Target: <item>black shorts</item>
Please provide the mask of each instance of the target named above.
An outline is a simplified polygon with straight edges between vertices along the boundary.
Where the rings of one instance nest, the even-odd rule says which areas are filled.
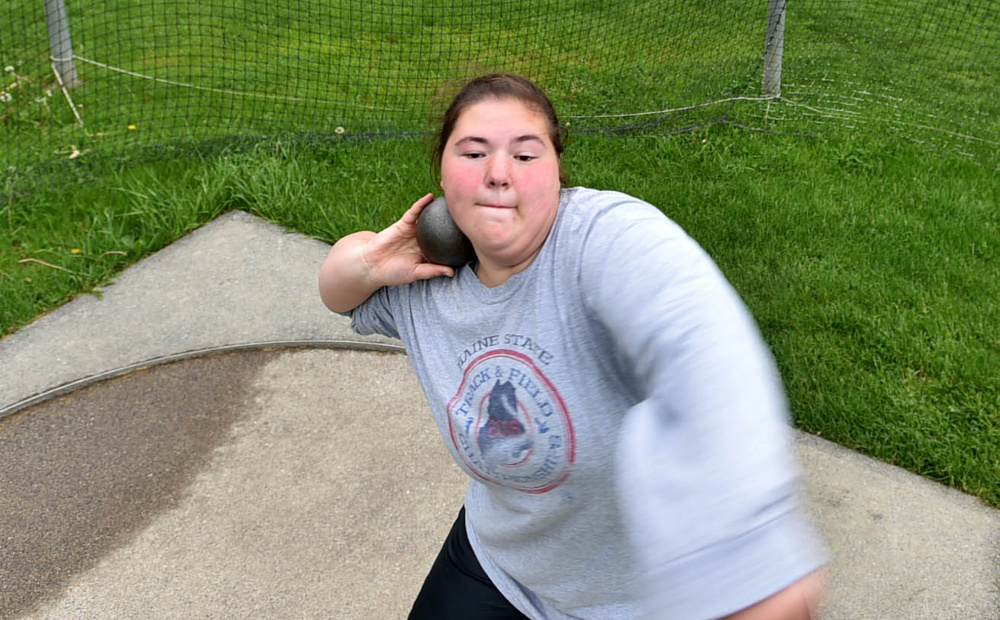
[[[482,568],[469,542],[465,522],[465,512],[463,506],[418,595],[408,616],[409,620],[529,620],[508,601],[495,586]]]

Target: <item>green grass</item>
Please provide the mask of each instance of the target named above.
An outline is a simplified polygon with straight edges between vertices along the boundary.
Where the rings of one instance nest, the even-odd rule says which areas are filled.
[[[679,136],[571,137],[565,163],[571,183],[625,191],[653,202],[684,227],[709,251],[749,305],[775,355],[787,387],[796,424],[805,430],[966,491],[1000,508],[1000,210],[1000,182],[995,172],[964,157],[881,137],[849,135],[822,141],[718,128]],[[386,227],[418,196],[433,189],[427,143],[416,139],[344,140],[299,150],[274,144],[205,160],[177,159],[123,167],[85,183],[37,185],[27,194],[5,196],[0,216],[0,330],[6,335],[77,295],[95,291],[124,268],[228,210],[243,209],[292,229],[330,242],[351,231]]]

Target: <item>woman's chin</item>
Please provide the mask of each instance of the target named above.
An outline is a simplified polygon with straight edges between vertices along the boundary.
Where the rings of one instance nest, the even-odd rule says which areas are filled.
[[[498,259],[502,256],[511,252],[511,239],[505,235],[478,235],[469,238],[478,256],[486,255]]]

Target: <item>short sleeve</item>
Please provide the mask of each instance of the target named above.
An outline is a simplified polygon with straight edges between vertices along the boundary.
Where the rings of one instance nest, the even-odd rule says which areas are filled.
[[[378,334],[393,338],[399,338],[398,330],[392,309],[394,298],[398,296],[398,291],[394,290],[395,287],[381,287],[361,304],[350,311],[341,314],[351,319],[351,329],[360,335]]]

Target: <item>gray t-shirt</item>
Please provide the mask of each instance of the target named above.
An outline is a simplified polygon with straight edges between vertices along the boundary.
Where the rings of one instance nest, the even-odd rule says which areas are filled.
[[[650,204],[620,193],[576,188],[563,190],[554,226],[533,264],[498,287],[485,287],[469,264],[454,276],[380,289],[351,313],[353,329],[402,339],[448,450],[471,479],[465,502],[467,530],[478,559],[502,593],[526,615],[536,620],[664,618],[714,618],[735,612],[778,591],[820,567],[825,559],[820,543],[796,504],[797,470],[791,456],[786,403],[772,359],[743,303],[705,252],[673,222]]]

